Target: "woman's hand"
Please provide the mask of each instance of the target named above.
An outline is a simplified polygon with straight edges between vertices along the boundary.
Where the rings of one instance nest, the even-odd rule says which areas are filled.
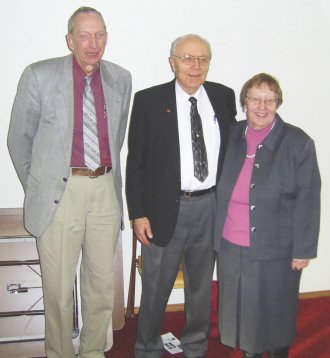
[[[308,266],[310,261],[310,259],[295,259],[295,257],[292,261],[292,269],[295,270],[301,270]]]

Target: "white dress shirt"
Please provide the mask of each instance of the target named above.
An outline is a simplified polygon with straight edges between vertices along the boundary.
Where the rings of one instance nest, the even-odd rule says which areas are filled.
[[[181,180],[181,190],[190,191],[196,191],[210,188],[216,184],[216,178],[220,145],[220,133],[218,123],[212,106],[205,90],[202,85],[194,95],[190,95],[182,89],[177,81],[175,86],[176,96],[178,123],[180,150]],[[188,99],[192,96],[197,99],[197,107],[201,118],[208,161],[208,169],[209,173],[204,182],[200,182],[194,175],[193,158],[191,135],[191,124],[190,113],[191,103]]]

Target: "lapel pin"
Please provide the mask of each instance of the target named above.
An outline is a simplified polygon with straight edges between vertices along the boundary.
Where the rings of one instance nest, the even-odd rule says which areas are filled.
[[[169,113],[171,112],[171,109],[170,108],[166,108],[166,112]]]

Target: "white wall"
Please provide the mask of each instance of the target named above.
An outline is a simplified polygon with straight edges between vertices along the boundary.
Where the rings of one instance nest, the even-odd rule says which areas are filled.
[[[269,72],[279,79],[284,95],[284,103],[279,111],[284,120],[300,126],[315,139],[323,184],[322,193],[322,218],[318,259],[314,261],[304,273],[301,288],[302,292],[330,289],[329,273],[330,269],[329,251],[330,221],[326,219],[330,214],[330,176],[329,145],[330,123],[328,111],[330,102],[330,73],[329,69],[330,57],[329,41],[330,35],[330,3],[326,0],[279,0],[275,1],[255,0],[246,1],[242,0],[179,0],[156,1],[152,0],[128,1],[88,0],[84,2],[59,0],[55,2],[39,0],[11,0],[2,6],[0,14],[2,80],[0,102],[1,113],[0,130],[0,207],[22,207],[23,193],[7,151],[6,140],[11,108],[19,78],[25,66],[34,61],[68,54],[65,39],[67,19],[81,5],[92,6],[102,12],[108,27],[109,43],[104,58],[116,62],[130,70],[133,76],[133,92],[146,87],[170,80],[172,76],[167,60],[170,44],[174,38],[187,33],[197,33],[207,38],[212,45],[213,55],[208,80],[221,82],[233,88],[238,96],[242,84],[253,75],[259,72]],[[126,213],[126,229],[123,234],[125,297],[127,294],[131,253],[131,234]],[[170,304],[183,302],[182,290],[176,290],[171,297]],[[140,282],[138,277],[137,284],[136,304],[139,304]],[[123,164],[127,153],[125,142],[122,156]],[[238,120],[244,118],[239,110]]]

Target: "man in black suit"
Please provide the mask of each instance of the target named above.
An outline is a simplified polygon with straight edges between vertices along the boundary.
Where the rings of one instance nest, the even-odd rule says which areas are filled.
[[[167,304],[181,261],[183,262],[185,293],[186,326],[181,337],[182,350],[187,358],[205,357],[210,322],[211,286],[214,267],[213,234],[215,203],[215,186],[220,174],[226,143],[227,134],[229,125],[235,121],[236,110],[234,90],[217,83],[205,82],[211,58],[211,49],[209,43],[199,36],[190,34],[177,39],[172,43],[169,61],[175,77],[173,81],[138,92],[135,96],[132,112],[129,132],[126,183],[126,190],[129,215],[135,235],[142,244],[143,271],[142,276],[142,293],[135,350],[135,358],[158,358],[163,356],[163,347],[161,333],[162,320]],[[199,141],[199,148],[196,153],[194,141]],[[198,120],[202,122],[197,129],[193,126]]]

